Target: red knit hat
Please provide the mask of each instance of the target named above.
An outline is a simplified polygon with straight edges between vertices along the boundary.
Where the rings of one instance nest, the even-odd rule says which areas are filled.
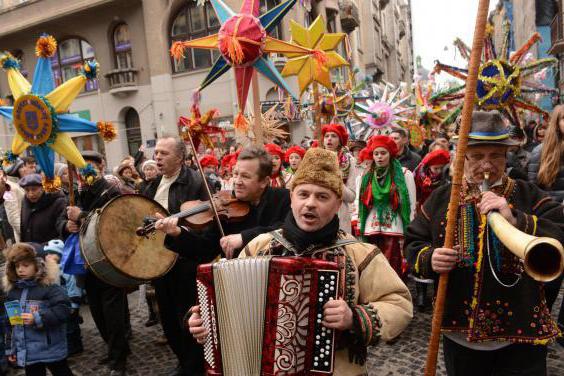
[[[215,166],[215,167],[219,165],[219,163],[216,157],[212,155],[205,155],[200,159],[200,163],[202,167],[206,167]]]
[[[382,147],[386,149],[390,154],[392,158],[396,156],[398,152],[397,144],[388,136],[380,135],[376,135],[378,136],[373,136],[369,139],[367,148],[369,149],[371,154],[372,154],[374,150],[378,147]]]
[[[306,151],[302,148],[299,146],[292,146],[286,151],[285,156],[284,158],[285,162],[289,162],[289,158],[291,154],[298,154],[302,160],[304,156]]]
[[[423,159],[421,163],[426,166],[443,165],[447,165],[450,161],[450,156],[449,152],[443,149],[437,149],[427,154]]]
[[[266,144],[265,143],[264,148],[267,152],[269,154],[273,156],[276,155],[280,157],[280,159],[283,159],[284,157],[284,153],[281,147],[275,144],[269,143],[271,144]]]
[[[360,163],[370,160],[374,157],[372,157],[372,151],[368,148],[370,147],[365,147],[360,151],[358,156],[359,160]]]
[[[323,136],[328,132],[332,132],[337,134],[340,140],[341,146],[346,146],[349,138],[346,128],[343,125],[334,123],[333,124],[329,124],[323,125],[322,130],[322,136]]]

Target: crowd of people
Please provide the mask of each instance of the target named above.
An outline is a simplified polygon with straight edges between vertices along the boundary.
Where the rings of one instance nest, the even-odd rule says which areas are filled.
[[[65,359],[84,350],[80,330],[80,307],[86,300],[98,331],[107,346],[107,356],[99,360],[100,365],[107,364],[112,375],[125,375],[131,330],[127,297],[130,290],[112,286],[89,270],[77,276],[59,270],[70,238],[77,235],[87,215],[121,194],[136,193],[149,197],[175,215],[185,201],[209,199],[208,191],[229,190],[236,199],[248,203],[251,211],[242,221],[223,224],[223,234],[215,224],[199,232],[182,225],[176,217],[157,216],[156,229],[166,234],[165,246],[180,255],[172,270],[149,285],[147,326],[162,325],[163,339],[179,362],[172,375],[200,375],[205,372],[202,345],[209,334],[201,320],[196,297],[196,266],[215,260],[219,256],[228,258],[294,254],[336,261],[343,271],[342,297],[323,306],[323,325],[340,332],[334,371],[336,375],[364,374],[368,346],[397,337],[409,323],[415,306],[418,311],[431,310],[431,289],[440,273],[451,272],[443,326],[445,363],[448,375],[490,374],[509,369],[524,375],[546,374],[546,347],[564,328],[564,308],[554,306],[563,277],[548,283],[537,282],[524,273],[522,262],[504,248],[495,235],[486,231],[485,214],[495,209],[521,232],[564,240],[564,106],[556,107],[547,123],[528,122],[524,130],[509,126],[497,112],[474,111],[466,159],[454,249],[443,248],[452,174],[457,138],[451,134],[436,134],[419,148],[411,146],[407,130],[397,127],[363,141],[351,139],[343,124],[325,124],[318,141],[304,138],[300,144],[271,143],[260,146],[194,151],[176,136],[161,135],[151,156],[141,147],[136,155],[125,157],[115,169],[107,166],[104,156],[91,150],[82,154],[95,173],[93,180],[87,182],[63,163],[56,163],[55,172],[61,183],[57,191],[47,190],[33,156],[25,157],[0,171],[0,197],[1,243],[5,260],[1,333],[7,356],[2,358],[2,373],[8,364],[24,368],[27,375],[44,375],[46,367],[55,375],[73,374]],[[406,284],[413,279],[416,293],[413,301]],[[485,175],[489,175],[490,191],[483,191]],[[557,325],[550,317],[551,312],[559,312]],[[13,313],[14,302],[19,303],[20,315]],[[201,176],[195,157],[203,169]]]

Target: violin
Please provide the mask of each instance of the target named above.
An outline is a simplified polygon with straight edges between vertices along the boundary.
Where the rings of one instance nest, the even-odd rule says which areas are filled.
[[[185,202],[181,205],[179,213],[170,216],[167,218],[178,218],[183,220],[183,224],[193,229],[200,230],[206,227],[216,220],[214,214],[210,201],[193,200]],[[234,223],[244,220],[248,215],[250,211],[250,205],[246,202],[240,201],[232,195],[232,191],[221,191],[211,196],[221,222]],[[136,235],[146,237],[155,232],[155,224],[158,219],[154,217],[144,217],[143,226],[136,230]]]

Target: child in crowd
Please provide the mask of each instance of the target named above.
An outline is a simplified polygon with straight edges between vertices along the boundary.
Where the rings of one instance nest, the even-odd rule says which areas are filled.
[[[7,352],[9,360],[25,368],[26,375],[45,375],[47,367],[54,376],[74,375],[67,364],[67,345],[65,324],[70,316],[70,302],[65,292],[57,283],[59,276],[58,266],[50,261],[45,261],[38,257],[34,249],[30,244],[22,243],[15,243],[6,253],[6,267],[4,279],[4,286],[7,295],[6,304],[18,308],[8,313],[11,319],[12,327],[11,347]]]
[[[70,356],[83,352],[83,347],[80,326],[82,319],[80,315],[80,305],[83,294],[82,289],[77,286],[76,279],[74,275],[63,273],[61,266],[60,269],[60,284],[66,291],[71,303],[71,314],[67,323],[66,332],[68,347],[68,355]],[[62,258],[64,247],[64,242],[58,239],[52,239],[43,248],[45,254],[45,259],[59,265]]]

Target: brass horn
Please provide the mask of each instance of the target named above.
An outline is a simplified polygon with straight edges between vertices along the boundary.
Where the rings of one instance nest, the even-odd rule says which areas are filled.
[[[564,269],[564,249],[560,241],[556,239],[547,237],[538,237],[527,234],[519,230],[512,225],[498,212],[489,212],[487,218],[490,227],[504,246],[523,261],[525,272],[532,278],[540,282],[549,282],[559,277],[562,273]],[[483,187],[484,191],[488,190],[488,185],[489,174],[485,174]]]

